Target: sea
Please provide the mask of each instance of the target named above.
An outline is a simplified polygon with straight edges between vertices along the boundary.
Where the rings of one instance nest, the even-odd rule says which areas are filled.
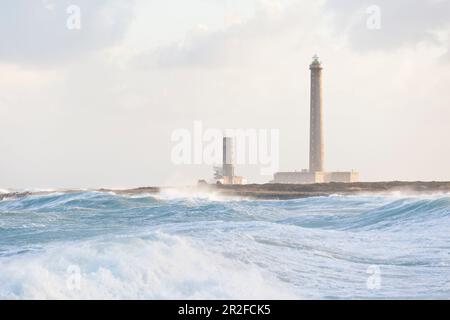
[[[393,194],[314,197],[291,200],[253,200],[238,198],[225,198],[213,193],[189,193],[173,190],[157,194],[123,195],[112,192],[79,191],[75,192],[50,192],[18,198],[7,197],[0,201],[0,299],[450,299],[450,194],[421,195]]]

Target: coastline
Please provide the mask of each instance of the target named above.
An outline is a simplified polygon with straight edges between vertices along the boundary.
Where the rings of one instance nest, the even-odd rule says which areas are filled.
[[[196,186],[176,187],[143,187],[128,189],[112,189],[104,188],[90,190],[100,192],[111,192],[121,195],[158,194],[162,192],[169,192],[174,191],[187,194],[210,193],[216,194],[225,197],[234,197],[265,200],[286,200],[312,197],[338,195],[357,195],[366,194],[370,195],[394,193],[417,194],[450,193],[450,181],[436,181],[428,182],[418,181],[414,182],[400,181],[391,181],[389,182],[369,182],[347,183],[336,183],[336,182],[316,184],[259,184],[237,185],[225,185],[201,184]],[[20,198],[35,195],[43,195],[58,192],[69,193],[80,192],[80,190],[71,190],[45,191],[34,192],[30,191],[6,193],[0,195],[0,201],[5,199],[16,198]]]
[[[389,182],[369,182],[347,183],[336,183],[336,182],[316,184],[273,184],[230,186],[223,185],[215,187],[220,193],[226,195],[247,197],[259,199],[264,199],[283,200],[322,196],[341,195],[353,195],[370,194],[368,195],[395,193],[412,194],[450,193],[450,182],[412,182],[393,181]]]
[[[238,185],[200,184],[196,186],[176,187],[144,187],[132,189],[117,190],[105,189],[100,189],[96,191],[113,192],[119,194],[133,195],[142,194],[158,194],[162,192],[176,191],[185,194],[195,194],[210,193],[225,197],[232,197],[267,200],[284,200],[323,196],[338,195],[353,195],[370,194],[368,195],[395,193],[412,194],[450,193],[450,181],[437,182],[439,181],[428,182],[418,181],[414,182],[400,181],[384,182],[333,183],[311,184],[258,184]]]

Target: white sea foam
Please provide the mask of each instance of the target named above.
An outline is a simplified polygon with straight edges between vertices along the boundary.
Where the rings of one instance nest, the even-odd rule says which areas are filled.
[[[154,197],[154,194],[150,193],[146,193],[128,194],[123,194],[119,193],[121,194],[114,194],[120,197],[132,199],[138,199],[149,198]]]
[[[450,219],[450,197],[408,197],[399,199],[388,196],[336,196],[300,199],[288,201],[230,201],[208,194],[185,192],[183,188],[163,193],[159,197],[168,201],[132,200],[126,196],[95,192],[73,193],[54,196],[46,194],[22,197],[0,203],[0,298],[61,299],[125,299],[296,298],[449,298],[449,293],[444,289],[449,280],[448,234]],[[382,269],[383,283],[381,290],[374,291],[367,288],[367,267],[377,265]],[[69,271],[79,271],[79,289],[71,281],[75,275]]]
[[[160,234],[155,240],[129,239],[121,239],[121,242],[87,241],[80,243],[62,244],[49,247],[43,252],[31,253],[0,260],[0,299],[136,299],[196,299],[231,298],[235,299],[278,298],[292,298],[296,297],[278,280],[255,266],[227,258],[200,248],[185,238]],[[80,277],[74,271],[80,271]]]
[[[158,194],[152,195],[154,197],[161,200],[172,200],[183,199],[191,201],[201,201],[201,200],[214,202],[237,201],[246,199],[238,196],[228,196],[216,191],[208,190],[194,189],[190,190],[185,188],[168,188],[160,191]]]

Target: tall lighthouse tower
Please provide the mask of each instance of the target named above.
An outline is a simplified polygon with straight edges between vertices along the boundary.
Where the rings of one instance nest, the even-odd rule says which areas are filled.
[[[313,61],[310,65],[311,75],[311,85],[310,108],[310,147],[309,170],[311,173],[324,171],[324,146],[323,123],[322,87],[322,66],[317,55],[314,55]]]
[[[305,169],[301,171],[287,172],[278,172],[274,174],[274,179],[271,183],[292,184],[305,184],[318,183],[339,182],[346,183],[357,182],[359,178],[359,173],[355,171],[346,171],[324,172],[324,145],[323,122],[322,84],[322,65],[316,54],[311,64],[310,63],[311,77],[310,117],[310,143],[309,166],[309,170]]]

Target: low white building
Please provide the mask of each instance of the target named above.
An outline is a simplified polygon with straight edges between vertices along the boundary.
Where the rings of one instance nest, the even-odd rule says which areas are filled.
[[[298,172],[281,172],[275,173],[272,183],[289,184],[303,184],[320,183],[339,182],[350,183],[359,181],[359,173],[351,171],[349,172],[317,172],[302,171]]]

